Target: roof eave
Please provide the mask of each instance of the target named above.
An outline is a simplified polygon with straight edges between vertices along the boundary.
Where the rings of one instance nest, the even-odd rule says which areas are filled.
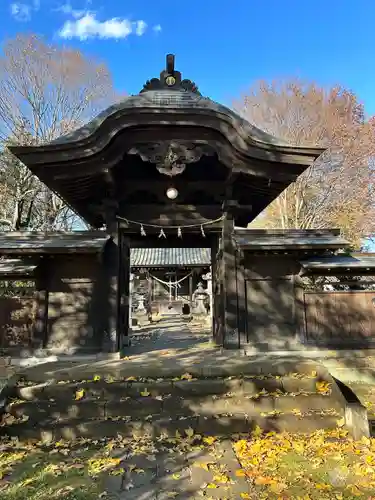
[[[272,245],[268,244],[262,245],[240,244],[238,246],[242,249],[246,251],[260,251],[264,252],[273,251],[283,251],[316,250],[327,250],[332,249],[334,250],[342,248],[342,244],[335,243],[329,244],[316,243],[306,244],[286,244]]]
[[[300,274],[301,277],[318,276],[375,276],[375,268],[362,267],[350,268],[316,268],[312,269],[302,268]]]

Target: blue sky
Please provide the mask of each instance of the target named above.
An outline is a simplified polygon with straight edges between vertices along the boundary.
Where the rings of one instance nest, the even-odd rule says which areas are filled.
[[[61,0],[0,0],[0,40],[21,32],[36,32],[56,41],[78,47],[82,50],[106,60],[114,76],[116,88],[133,94],[140,90],[145,80],[158,75],[164,64],[166,52],[176,53],[176,66],[186,78],[194,80],[204,94],[228,105],[258,78],[272,78],[296,76],[317,81],[324,85],[339,83],[355,91],[363,103],[369,116],[375,114],[375,67],[374,46],[375,0],[316,0],[308,2],[304,0],[235,0],[228,2],[206,0],[198,3],[166,0],[151,1],[97,0]]]

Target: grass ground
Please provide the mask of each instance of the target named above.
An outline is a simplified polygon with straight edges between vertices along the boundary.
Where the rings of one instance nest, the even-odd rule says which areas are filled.
[[[310,500],[315,499],[351,499],[358,498],[375,499],[375,439],[364,439],[359,442],[354,442],[346,436],[346,431],[338,429],[330,432],[317,432],[309,436],[287,434],[277,435],[271,434],[238,440],[234,444],[235,451],[242,465],[241,473],[249,479],[251,493],[245,498],[284,499]]]
[[[370,419],[375,419],[375,386],[370,384],[362,383],[347,383],[356,394],[364,405],[367,407],[368,413]]]
[[[335,431],[325,432],[317,432],[309,436],[283,434],[279,435],[253,436],[249,439],[241,439],[234,443],[234,448],[243,468],[243,473],[249,480],[250,488],[254,493],[248,498],[287,499],[307,500],[314,499],[351,499],[358,498],[375,499],[375,438],[363,439],[359,442],[355,442],[348,437],[345,431],[339,428]],[[375,386],[363,383],[348,384],[367,408],[370,419],[375,419]]]
[[[0,446],[0,499],[5,500],[41,500],[66,498],[68,500],[97,500],[103,491],[101,477],[104,472],[114,468],[116,464],[107,457],[105,445],[100,443],[79,441],[75,446],[69,443],[60,442],[48,447],[38,442],[26,442],[3,440]]]
[[[341,428],[328,432],[317,432],[311,435],[273,434],[262,435],[259,431],[247,436],[233,436],[233,447],[242,467],[236,474],[248,479],[249,491],[241,493],[241,498],[256,499],[351,499],[358,498],[375,499],[375,439],[365,439],[354,443]],[[105,477],[122,473],[120,459],[112,457],[112,450],[122,446],[127,452],[152,453],[153,443],[146,440],[117,439],[105,441],[80,440],[76,443],[58,442],[48,446],[38,442],[26,442],[2,440],[0,450],[0,499],[5,500],[52,500],[64,498],[68,500],[96,500],[102,498],[111,498],[110,492],[105,492]],[[212,481],[198,492],[197,497],[211,498],[212,489],[222,488],[226,480],[225,474],[218,475],[214,463],[204,465],[212,470]],[[169,446],[181,452],[187,451],[187,443],[180,437],[169,441]],[[209,447],[210,443],[201,441],[201,448]]]

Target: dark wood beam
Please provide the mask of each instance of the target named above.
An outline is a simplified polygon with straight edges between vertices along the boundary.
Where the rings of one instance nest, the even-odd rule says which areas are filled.
[[[104,165],[100,163],[91,163],[87,164],[83,162],[80,164],[75,164],[73,170],[67,164],[65,170],[61,172],[61,164],[59,167],[60,172],[52,174],[53,179],[57,181],[61,180],[65,180],[78,179],[82,177],[91,176],[102,175],[109,167],[107,163]]]
[[[207,248],[211,248],[214,241],[216,241],[221,228],[217,228],[216,232],[207,232],[204,238],[200,232],[182,234],[182,238],[179,238],[176,233],[166,231],[166,238],[158,238],[158,233],[147,233],[146,236],[141,236],[139,232],[130,234],[131,238],[130,239],[132,248]],[[129,234],[125,229],[119,228],[125,234]],[[196,267],[209,267],[206,265],[193,266]]]
[[[116,195],[116,185],[112,169],[108,168],[107,168],[103,170],[103,175],[104,181],[106,188],[106,190],[108,197],[113,198],[117,198]]]
[[[147,205],[143,204],[137,205],[125,205],[118,215],[123,218],[145,224],[152,224],[164,227],[186,225],[196,225],[199,232],[199,225],[212,221],[221,217],[221,207],[216,205],[183,205],[171,203],[162,205]]]
[[[191,180],[187,181],[182,177],[174,177],[173,179],[166,177],[156,180],[152,180],[146,187],[145,183],[145,179],[141,180],[127,180],[122,189],[119,200],[125,200],[128,194],[136,191],[148,189],[157,192],[165,193],[166,189],[172,184],[180,193],[185,192],[190,193],[196,191],[204,191],[208,193],[219,194],[225,192],[225,183],[222,181],[197,181]]]

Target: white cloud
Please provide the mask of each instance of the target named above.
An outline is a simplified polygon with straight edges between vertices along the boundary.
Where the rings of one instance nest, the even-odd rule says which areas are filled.
[[[86,10],[74,9],[71,4],[68,2],[64,4],[63,4],[57,8],[55,10],[69,16],[71,16],[76,19],[78,19],[90,13]]]
[[[40,0],[33,0],[29,3],[19,2],[15,2],[10,4],[10,13],[15,20],[21,22],[26,22],[30,20],[33,12],[37,12],[40,7]]]
[[[10,6],[10,12],[12,16],[13,17],[18,21],[22,22],[29,21],[31,17],[31,6],[21,3],[12,3]]]
[[[141,20],[134,22],[127,19],[119,18],[114,18],[103,21],[98,20],[95,13],[87,12],[83,16],[78,18],[74,21],[70,20],[66,21],[58,33],[59,37],[66,39],[77,38],[81,40],[86,40],[90,38],[98,38],[107,39],[111,38],[116,39],[127,38],[129,35],[134,34],[141,36],[145,33],[147,26],[145,22]]]
[[[155,25],[153,28],[153,31],[157,33],[161,32],[162,30],[162,28],[160,24],[157,24],[159,25]]]
[[[136,27],[135,31],[137,36],[142,36],[145,32],[147,28],[147,24],[142,20],[135,22]]]

